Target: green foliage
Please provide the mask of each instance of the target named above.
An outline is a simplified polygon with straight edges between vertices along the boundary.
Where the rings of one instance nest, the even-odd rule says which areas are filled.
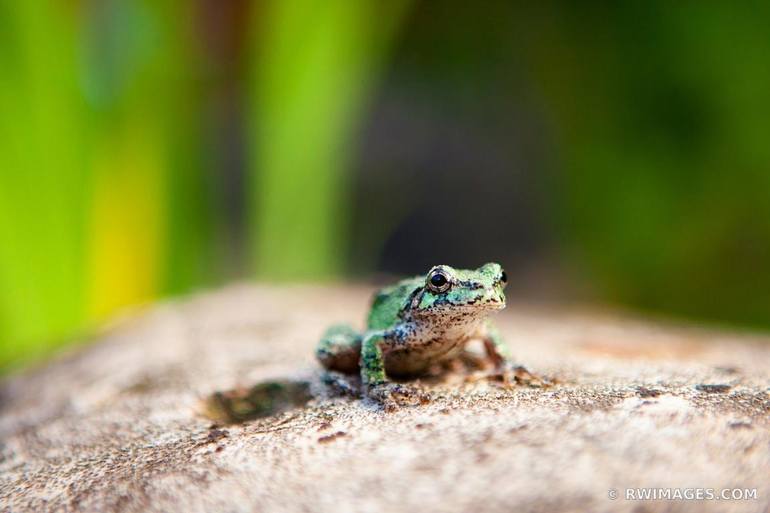
[[[44,349],[43,341],[63,336],[79,326],[85,315],[84,225],[91,177],[83,165],[87,148],[87,108],[78,90],[80,64],[76,50],[78,29],[76,16],[63,3],[35,2],[3,2],[0,8],[0,161],[0,340],[0,365],[23,354],[36,354]]]
[[[168,291],[184,289],[202,280],[196,266],[206,242],[199,219],[209,217],[205,203],[190,199],[199,180],[191,118],[194,114],[189,86],[190,12],[171,2],[98,2],[78,7],[67,2],[3,2],[0,8],[0,169],[0,368],[39,356],[82,329],[104,318],[117,308],[146,301]]]
[[[544,7],[517,25],[522,51],[547,100],[559,139],[555,179],[550,185],[555,224],[565,244],[563,257],[582,272],[604,298],[655,310],[738,323],[770,326],[770,271],[770,147],[766,139],[770,107],[770,67],[763,64],[770,49],[770,35],[763,25],[770,12],[766,4],[675,3],[660,1],[589,8],[563,5]]]
[[[348,204],[348,172],[355,132],[368,94],[386,48],[407,6],[406,0],[388,2],[332,0],[286,0],[272,3],[266,13],[258,10],[259,39],[255,43],[259,50],[254,54],[252,156],[251,204],[252,240],[256,274],[262,277],[285,279],[323,278],[339,273],[344,265]]]
[[[0,367],[32,358],[122,307],[181,292],[216,279],[227,264],[213,243],[213,231],[227,206],[215,201],[210,191],[212,177],[203,175],[204,164],[211,164],[201,134],[205,69],[200,33],[205,6],[167,1],[112,1],[75,4],[49,1],[0,4],[0,246]],[[251,138],[256,150],[251,159],[252,237],[257,272],[261,277],[298,278],[331,276],[341,269],[340,252],[344,244],[346,201],[345,175],[355,126],[386,48],[408,3],[404,0],[382,4],[373,1],[351,2],[285,1],[253,5],[256,51],[249,67],[255,71],[249,96],[255,121]]]

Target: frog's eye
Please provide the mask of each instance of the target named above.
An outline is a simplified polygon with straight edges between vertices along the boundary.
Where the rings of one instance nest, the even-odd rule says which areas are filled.
[[[501,273],[500,280],[503,285],[507,284],[508,279],[507,276],[506,272],[503,270]]]
[[[450,288],[451,284],[449,277],[446,272],[441,269],[433,269],[429,274],[427,280],[427,287],[432,291],[438,293],[444,292]]]

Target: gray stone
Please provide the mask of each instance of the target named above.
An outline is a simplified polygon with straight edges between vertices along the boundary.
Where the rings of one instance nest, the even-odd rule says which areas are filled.
[[[556,309],[513,304],[498,318],[518,362],[555,383],[550,386],[504,386],[480,372],[459,372],[417,383],[432,396],[432,401],[387,412],[370,403],[334,393],[321,384],[312,349],[323,328],[335,321],[363,321],[370,291],[364,288],[274,287],[237,286],[177,303],[164,304],[115,324],[90,342],[42,366],[5,379],[0,386],[0,511],[250,512],[255,511],[428,511],[432,512],[501,511],[639,512],[643,511],[758,512],[770,510],[770,343],[763,337],[640,321],[605,312]],[[272,383],[308,383],[314,398],[274,415],[231,425],[215,424],[208,416],[211,394]],[[693,489],[757,489],[755,500],[625,500],[627,490],[640,488]]]

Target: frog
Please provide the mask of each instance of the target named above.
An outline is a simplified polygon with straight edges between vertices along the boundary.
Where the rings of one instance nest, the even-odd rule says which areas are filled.
[[[475,339],[483,342],[484,353],[501,376],[514,370],[509,350],[500,333],[491,320],[491,316],[506,307],[505,288],[509,279],[500,264],[491,262],[474,269],[457,269],[444,264],[434,266],[424,275],[404,279],[381,289],[375,293],[369,309],[365,331],[357,331],[348,324],[336,324],[326,330],[316,348],[316,358],[328,372],[347,374],[360,373],[363,396],[385,402],[396,396],[411,395],[414,389],[392,380],[414,377],[426,373],[432,366],[455,359],[465,352],[467,344]]]

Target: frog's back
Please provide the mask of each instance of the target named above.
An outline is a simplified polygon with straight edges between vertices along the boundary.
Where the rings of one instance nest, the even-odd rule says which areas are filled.
[[[367,323],[367,328],[371,330],[377,330],[386,329],[396,324],[399,320],[399,314],[408,304],[415,290],[422,287],[424,280],[425,279],[418,277],[403,280],[393,285],[379,290],[375,295],[372,302]]]

